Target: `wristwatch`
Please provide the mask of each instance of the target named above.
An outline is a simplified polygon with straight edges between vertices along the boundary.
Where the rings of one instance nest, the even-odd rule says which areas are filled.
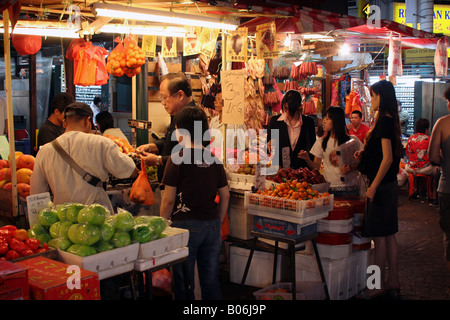
[[[162,165],[162,160],[161,162],[162,158],[160,155],[157,157],[156,165],[158,166]]]

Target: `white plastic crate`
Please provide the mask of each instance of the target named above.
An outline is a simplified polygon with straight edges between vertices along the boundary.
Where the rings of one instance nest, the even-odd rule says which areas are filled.
[[[352,253],[352,244],[335,245],[331,245],[321,244],[318,243],[317,246],[319,252],[319,256],[325,258],[333,259],[337,259],[349,257]]]
[[[187,247],[179,248],[169,252],[153,257],[149,259],[138,259],[134,261],[134,270],[141,272],[147,270],[175,261],[188,256],[189,252],[188,246]]]
[[[89,256],[83,257],[63,251],[58,249],[59,262],[60,261],[70,265],[76,265],[83,269],[98,273],[100,280],[134,270],[134,262],[137,258],[139,247],[139,243],[135,243],[124,247],[106,251]]]
[[[257,301],[258,300],[292,300],[292,283],[287,282],[285,283],[276,283],[270,286],[257,291],[253,293]],[[311,282],[296,282],[296,300],[323,300],[326,298],[324,288],[324,283],[317,281]],[[280,289],[287,292],[267,292],[273,290],[278,290]]]
[[[343,233],[348,233],[352,231],[353,229],[353,219],[343,220],[329,220],[321,219],[316,223],[318,223],[317,230],[319,232]]]
[[[250,209],[295,217],[306,217],[322,212],[327,212],[332,210],[334,197],[333,195],[323,196],[319,198],[307,200],[294,200],[283,198],[264,195],[256,193],[247,192],[244,193],[244,204],[247,209]]]
[[[261,288],[267,287],[272,284],[272,280],[274,259],[274,254],[267,252],[255,250],[252,259],[245,283],[245,285]],[[250,252],[250,250],[236,246],[230,246],[230,282],[240,284],[243,276]],[[277,260],[277,266],[276,281],[285,281],[287,272],[286,266],[282,262],[282,255],[278,253]]]
[[[234,173],[227,171],[227,173],[228,183],[231,189],[246,190],[251,190],[252,188],[255,184],[255,175],[247,174],[242,174]]]
[[[251,235],[251,232],[253,228],[253,215],[249,215],[244,205],[244,198],[231,195],[230,199],[228,213],[230,225],[230,232],[229,236],[234,237],[240,239],[247,240],[253,238]]]
[[[158,239],[145,243],[139,245],[139,250],[138,259],[147,259],[151,258],[155,256],[159,256],[176,249],[184,247],[188,245],[189,235],[189,231],[185,229],[171,227],[167,227],[164,231],[167,235],[166,237]]]
[[[347,300],[365,288],[367,276],[367,268],[369,261],[370,250],[354,251],[349,257],[340,259],[333,259],[321,258],[321,262],[325,276],[330,297],[333,300]],[[320,275],[315,256],[299,251],[296,255],[296,281],[321,281]]]

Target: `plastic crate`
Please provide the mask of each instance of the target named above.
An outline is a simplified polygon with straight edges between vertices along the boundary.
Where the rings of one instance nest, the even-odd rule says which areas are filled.
[[[253,293],[257,301],[258,300],[292,300],[292,283],[276,283],[272,285],[257,291]],[[297,300],[322,300],[326,299],[324,285],[322,282],[314,281],[309,282],[297,282],[296,285],[296,296],[295,296]],[[267,292],[273,290],[280,290],[283,292]]]
[[[329,212],[333,207],[334,195],[323,196],[319,198],[307,200],[294,200],[264,195],[256,193],[252,193],[247,191],[244,195],[244,204],[246,208],[262,211],[297,217],[304,217],[311,216],[319,212]]]
[[[230,228],[230,232],[229,236],[234,237],[239,239],[248,240],[253,238],[251,233],[253,226],[253,215],[248,214],[247,210],[244,205],[244,199],[243,194],[239,196],[232,192],[231,193],[228,212]]]

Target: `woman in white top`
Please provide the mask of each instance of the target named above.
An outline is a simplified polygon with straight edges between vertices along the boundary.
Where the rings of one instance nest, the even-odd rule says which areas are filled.
[[[330,182],[330,192],[336,196],[353,195],[358,195],[358,186],[359,173],[356,169],[357,164],[354,162],[353,153],[364,148],[363,144],[358,139],[351,136],[346,132],[345,115],[344,110],[339,107],[329,107],[323,120],[323,128],[326,134],[317,140],[309,152],[314,156],[314,162],[310,159],[306,151],[302,151],[298,156],[305,160],[311,169],[320,169],[323,160],[323,174],[327,182]]]

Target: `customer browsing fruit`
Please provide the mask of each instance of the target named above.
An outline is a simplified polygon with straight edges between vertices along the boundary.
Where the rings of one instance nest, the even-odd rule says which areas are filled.
[[[158,181],[161,181],[164,171],[164,167],[172,151],[173,147],[177,146],[177,141],[172,139],[172,135],[174,128],[173,118],[177,112],[187,105],[193,106],[197,105],[192,98],[192,91],[189,80],[187,78],[183,73],[168,73],[162,77],[160,85],[160,100],[171,119],[170,123],[166,130],[165,137],[156,141],[153,143],[145,144],[137,147],[136,150],[144,160],[147,166],[158,165]]]
[[[119,151],[114,141],[99,135],[91,134],[93,113],[88,104],[75,102],[66,107],[65,114],[66,130],[64,134],[55,139],[61,147],[76,164],[89,174],[83,178],[57,151],[52,143],[48,143],[42,146],[36,158],[33,173],[31,177],[31,194],[36,194],[51,191],[55,205],[70,202],[76,202],[86,204],[98,203],[104,205],[113,214],[112,205],[106,192],[103,187],[103,183],[108,179],[110,173],[115,177],[123,179],[137,176],[138,171],[133,160],[128,156]]]
[[[165,167],[162,183],[166,186],[160,209],[160,217],[172,220],[172,226],[189,230],[189,255],[188,260],[189,282],[193,286],[195,282],[194,277],[195,265],[197,262],[199,281],[201,288],[202,300],[222,300],[222,294],[219,279],[219,261],[221,249],[221,224],[226,214],[230,197],[227,179],[222,163],[207,149],[202,144],[203,133],[208,132],[208,122],[206,114],[199,106],[186,106],[177,112],[173,120],[179,144],[179,152],[174,153],[169,157]],[[188,294],[185,290],[183,273],[179,264],[174,266],[174,273],[175,299],[194,299],[193,293]],[[215,201],[217,194],[220,198],[219,203]],[[202,133],[201,135],[195,134],[196,130]]]

